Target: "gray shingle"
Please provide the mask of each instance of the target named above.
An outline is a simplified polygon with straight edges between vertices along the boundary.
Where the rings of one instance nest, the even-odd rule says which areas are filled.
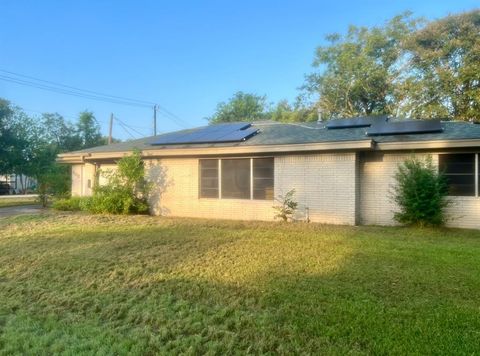
[[[367,128],[353,128],[330,130],[326,129],[324,123],[295,123],[257,122],[252,125],[260,129],[260,133],[243,142],[225,143],[193,144],[165,145],[152,145],[158,138],[169,133],[110,145],[95,147],[75,152],[82,153],[117,152],[130,151],[136,148],[142,150],[156,150],[168,147],[169,149],[178,148],[225,147],[293,144],[350,141],[360,141],[372,139],[365,134]],[[440,133],[397,135],[380,136],[372,138],[375,142],[400,142],[445,140],[480,139],[480,125],[464,122],[442,122],[444,131]],[[181,131],[186,132],[194,132],[202,128],[195,128]]]

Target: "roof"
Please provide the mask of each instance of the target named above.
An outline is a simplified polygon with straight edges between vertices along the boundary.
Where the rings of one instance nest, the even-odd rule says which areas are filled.
[[[60,155],[59,157],[102,153],[105,157],[109,153],[127,152],[138,149],[144,152],[164,150],[194,149],[213,148],[230,148],[248,147],[269,146],[307,144],[335,143],[340,144],[344,142],[370,142],[374,145],[389,143],[430,142],[438,142],[462,140],[478,140],[480,147],[480,125],[466,122],[450,121],[442,121],[443,132],[395,135],[390,135],[370,137],[366,135],[367,128],[327,129],[324,122],[302,123],[254,122],[251,127],[259,129],[259,133],[245,141],[233,142],[185,144],[152,145],[161,138],[166,138],[170,135],[182,133],[190,133],[202,130],[205,126],[154,136],[108,145],[95,147]]]

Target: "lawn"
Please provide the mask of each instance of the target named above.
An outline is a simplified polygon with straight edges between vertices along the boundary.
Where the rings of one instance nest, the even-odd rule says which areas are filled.
[[[19,197],[13,196],[15,197],[1,197],[0,200],[0,208],[5,207],[19,206],[28,205],[38,204],[35,197]]]
[[[0,354],[90,354],[94,351],[99,354],[246,354],[274,353],[285,354],[475,354],[480,352],[480,231],[366,227],[350,227],[298,224],[227,222],[146,217],[91,216],[79,214],[48,213],[42,215],[0,219]]]

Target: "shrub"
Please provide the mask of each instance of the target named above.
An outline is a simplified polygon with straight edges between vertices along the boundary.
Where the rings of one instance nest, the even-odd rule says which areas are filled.
[[[445,177],[436,168],[433,164],[431,156],[428,156],[424,161],[411,157],[399,165],[395,176],[396,184],[393,188],[392,200],[398,205],[399,211],[394,213],[394,219],[402,224],[424,226],[428,225],[435,226],[443,225],[446,219],[445,210],[449,203],[446,198],[448,191]]]
[[[86,201],[90,199],[90,197],[70,197],[72,198],[67,198],[59,199],[53,202],[52,207],[57,210],[66,211],[76,211],[85,210],[86,202]]]
[[[145,174],[143,162],[139,151],[135,151],[132,155],[124,157],[118,161],[118,170],[107,174],[108,184],[100,186],[95,186],[93,195],[84,208],[93,213],[128,214],[143,214],[148,213],[149,209],[147,199],[150,187],[145,178]]]
[[[295,193],[295,189],[292,189],[283,196],[281,195],[276,199],[280,204],[280,205],[272,207],[278,212],[275,214],[275,218],[280,218],[284,221],[289,221],[287,220],[292,218],[297,208],[298,204],[293,198]]]

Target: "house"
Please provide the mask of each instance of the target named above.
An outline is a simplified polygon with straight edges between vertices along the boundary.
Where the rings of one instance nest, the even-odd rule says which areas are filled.
[[[420,157],[431,155],[433,162],[448,176],[451,204],[449,208],[450,226],[469,228],[480,228],[479,165],[480,141],[480,125],[466,122],[420,121],[404,121],[382,117],[366,117],[311,123],[288,123],[266,122],[224,124],[179,131],[142,139],[58,155],[58,161],[72,165],[72,194],[82,196],[91,194],[97,171],[115,169],[115,161],[136,149],[141,150],[154,189],[150,198],[153,215],[252,220],[273,220],[275,198],[294,188],[299,206],[296,218],[325,223],[354,225],[359,224],[392,225],[395,206],[389,195],[398,164],[413,154]],[[103,184],[104,179],[100,173],[99,184]]]
[[[33,191],[36,187],[36,183],[35,179],[26,176],[22,174],[8,174],[4,175],[0,174],[0,195],[21,194],[25,194],[26,192]]]

